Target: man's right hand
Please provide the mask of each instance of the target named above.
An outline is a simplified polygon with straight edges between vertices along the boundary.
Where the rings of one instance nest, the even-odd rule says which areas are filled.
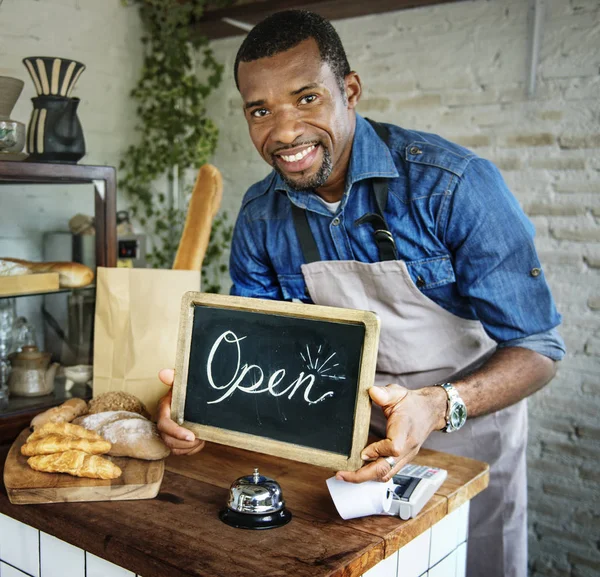
[[[192,455],[203,449],[205,445],[205,441],[196,438],[194,434],[190,430],[180,426],[171,419],[171,409],[172,389],[159,401],[157,426],[163,440],[174,455]],[[159,373],[159,379],[167,386],[172,387],[174,379],[174,371],[171,369],[162,369]]]

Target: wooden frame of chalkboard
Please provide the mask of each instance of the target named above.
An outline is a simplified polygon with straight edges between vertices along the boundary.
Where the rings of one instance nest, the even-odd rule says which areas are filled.
[[[187,292],[182,300],[171,414],[173,420],[192,431],[200,439],[339,470],[355,470],[363,464],[360,454],[367,442],[371,407],[368,389],[374,384],[380,325],[377,315],[371,312],[313,305],[205,293]]]

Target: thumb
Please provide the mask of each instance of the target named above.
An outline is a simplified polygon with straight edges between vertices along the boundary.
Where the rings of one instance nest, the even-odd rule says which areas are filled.
[[[172,369],[163,369],[159,371],[158,376],[162,383],[168,386],[172,386],[174,381],[174,370]]]
[[[385,387],[373,386],[369,389],[369,394],[373,402],[383,408],[394,405],[403,400],[408,393],[408,390],[404,387],[394,384],[389,384]]]

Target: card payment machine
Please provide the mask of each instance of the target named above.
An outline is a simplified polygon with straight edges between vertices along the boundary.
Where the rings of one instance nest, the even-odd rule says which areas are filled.
[[[398,515],[401,519],[406,520],[416,516],[446,479],[448,471],[438,468],[413,464],[407,464],[393,477],[392,502],[389,514]]]

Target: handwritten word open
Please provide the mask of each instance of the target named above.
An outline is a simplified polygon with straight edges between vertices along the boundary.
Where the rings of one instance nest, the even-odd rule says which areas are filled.
[[[310,395],[315,381],[315,375],[300,372],[296,379],[286,386],[282,384],[286,374],[285,369],[276,370],[268,379],[264,386],[265,376],[260,366],[254,364],[241,366],[241,352],[240,343],[246,336],[239,337],[233,332],[228,330],[217,339],[211,348],[207,363],[207,374],[210,385],[213,389],[225,392],[217,399],[207,402],[207,404],[216,404],[222,402],[237,390],[250,394],[267,393],[277,398],[287,394],[288,399],[292,399],[298,389],[305,385],[304,399],[310,406],[334,395],[334,391],[328,391],[315,400],[311,399]],[[225,384],[216,383],[214,377],[212,369],[213,362],[219,351],[231,346],[235,346],[237,358],[235,371],[231,379]]]

